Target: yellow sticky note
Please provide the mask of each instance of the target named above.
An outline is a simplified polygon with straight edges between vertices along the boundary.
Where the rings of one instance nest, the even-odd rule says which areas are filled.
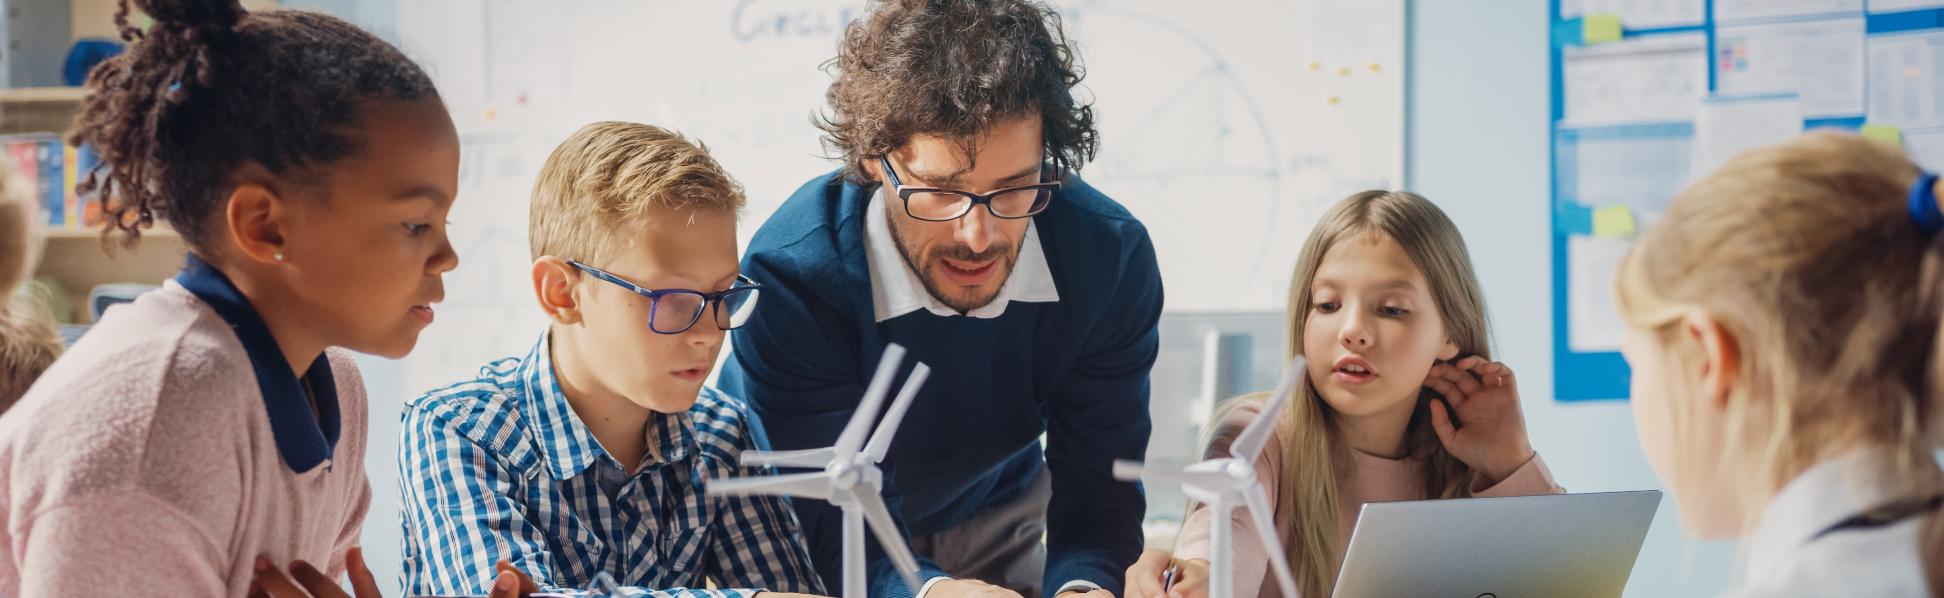
[[[1622,25],[1618,16],[1611,14],[1589,14],[1583,16],[1583,42],[1587,45],[1619,41],[1622,37]]]
[[[1604,238],[1621,238],[1633,236],[1637,231],[1637,223],[1634,215],[1629,207],[1625,205],[1615,205],[1598,208],[1594,210],[1592,215],[1593,233],[1595,237]]]
[[[1896,146],[1901,146],[1901,130],[1898,126],[1871,123],[1863,125],[1860,130],[1860,134],[1865,138],[1890,144]]]

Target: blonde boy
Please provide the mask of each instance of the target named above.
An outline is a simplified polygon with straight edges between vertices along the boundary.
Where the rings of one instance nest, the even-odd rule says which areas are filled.
[[[45,307],[17,292],[21,284],[33,271],[42,239],[34,223],[35,210],[29,196],[5,166],[0,166],[0,413],[4,411],[23,395],[39,375],[48,368],[61,352],[62,346],[50,314]]]
[[[476,378],[433,391],[406,404],[399,458],[404,496],[404,584],[407,595],[483,594],[501,558],[530,573],[540,590],[585,589],[601,572],[612,576],[629,594],[747,596],[760,592],[821,592],[791,511],[780,498],[714,498],[703,493],[705,480],[740,475],[739,454],[758,442],[746,404],[703,385],[723,345],[724,330],[742,325],[753,312],[761,287],[739,275],[735,230],[743,192],[705,150],[675,133],[648,125],[605,121],[584,127],[556,148],[543,167],[532,194],[530,225],[532,291],[550,322],[527,355],[489,362]]]

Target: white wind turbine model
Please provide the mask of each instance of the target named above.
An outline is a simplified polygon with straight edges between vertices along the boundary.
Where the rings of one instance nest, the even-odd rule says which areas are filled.
[[[1230,445],[1230,457],[1210,459],[1182,468],[1147,468],[1140,462],[1116,460],[1113,473],[1117,479],[1178,483],[1190,499],[1204,503],[1211,512],[1210,598],[1232,598],[1239,595],[1234,587],[1233,539],[1231,533],[1232,510],[1246,507],[1284,596],[1296,596],[1295,583],[1272,520],[1273,509],[1257,477],[1254,465],[1276,423],[1303,377],[1306,361],[1298,355],[1288,365],[1277,388],[1263,412],[1245,427]]]
[[[843,598],[866,598],[864,527],[866,522],[914,593],[920,589],[916,559],[901,535],[882,498],[882,473],[878,466],[885,457],[897,429],[930,368],[918,362],[873,434],[871,424],[883,402],[906,350],[896,343],[888,345],[862,400],[833,447],[790,451],[742,451],[741,462],[744,467],[770,466],[824,468],[818,472],[734,478],[709,481],[706,491],[713,495],[780,495],[824,500],[842,509],[843,569]]]

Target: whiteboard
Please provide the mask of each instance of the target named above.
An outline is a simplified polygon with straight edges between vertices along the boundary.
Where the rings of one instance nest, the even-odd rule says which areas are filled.
[[[668,1],[664,0],[416,0],[398,3],[398,32],[402,49],[428,67],[448,103],[463,139],[461,195],[450,219],[461,266],[447,277],[448,300],[407,364],[407,391],[415,393],[471,375],[489,359],[525,353],[545,322],[531,299],[525,230],[528,196],[536,171],[554,146],[578,127],[599,120],[630,120],[671,128],[701,141],[746,189],[750,201],[740,231],[743,242],[802,183],[839,166],[826,156],[812,122],[831,77],[820,67],[833,56],[843,27],[865,8],[856,0]],[[1175,0],[1068,0],[1055,3],[1087,71],[1080,97],[1094,102],[1101,134],[1101,153],[1080,174],[1124,205],[1146,224],[1155,242],[1170,312],[1282,309],[1294,260],[1316,217],[1338,199],[1361,189],[1397,187],[1402,176],[1405,13],[1402,0],[1268,0],[1224,3],[1219,10]]]

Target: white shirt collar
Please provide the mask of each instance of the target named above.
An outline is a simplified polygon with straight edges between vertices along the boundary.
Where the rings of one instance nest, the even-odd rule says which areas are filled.
[[[964,316],[986,319],[996,318],[1003,314],[1010,302],[1058,302],[1059,297],[1034,223],[1029,221],[1013,270],[992,302],[962,314],[933,297],[903,258],[891,233],[885,212],[887,203],[881,186],[873,195],[865,215],[867,251],[875,320],[881,322],[922,309],[940,316]]]
[[[1864,449],[1814,465],[1786,484],[1766,505],[1745,545],[1749,546],[1747,580],[1778,578],[1788,572],[1777,570],[1789,564],[1789,556],[1808,544],[1824,531],[1850,517],[1906,497],[1910,490],[1899,491],[1908,481],[1897,478],[1890,465],[1889,455],[1877,450]]]

